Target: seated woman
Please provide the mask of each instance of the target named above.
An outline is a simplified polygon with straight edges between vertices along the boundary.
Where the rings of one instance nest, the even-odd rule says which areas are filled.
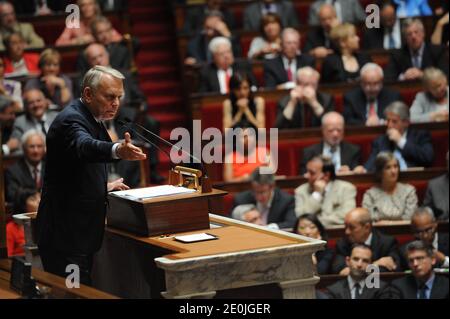
[[[263,98],[259,97],[254,97],[250,88],[251,82],[247,75],[243,73],[236,72],[236,73],[232,75],[229,81],[230,94],[229,99],[226,99],[223,103],[223,129],[235,127],[251,126],[255,128],[265,128],[265,102]]]
[[[362,206],[370,211],[373,221],[398,220],[410,220],[417,206],[418,200],[414,186],[398,182],[399,176],[399,164],[394,154],[390,152],[380,152],[377,156],[375,162],[375,176],[377,184],[364,193]]]
[[[236,144],[233,149],[233,145],[225,145],[225,151],[230,150],[225,156],[224,170],[223,177],[225,182],[234,182],[247,180],[253,171],[257,168],[263,166],[270,166],[274,163],[271,158],[269,150],[264,146],[259,146],[257,143],[257,131],[252,127],[244,127],[237,133],[236,140]],[[230,132],[225,133],[230,135]],[[231,138],[226,140],[231,141]]]
[[[326,57],[322,66],[322,82],[325,83],[353,82],[358,81],[360,70],[366,63],[371,62],[371,58],[364,53],[358,52],[360,48],[360,39],[356,33],[356,29],[354,25],[347,23],[346,23],[333,27],[330,32],[330,37],[337,48],[337,52]]]
[[[33,75],[39,73],[38,64],[39,55],[35,53],[24,52],[26,45],[25,41],[21,33],[13,32],[3,40],[6,50],[6,54],[3,59],[4,65],[4,69],[5,77],[13,77]]]
[[[89,44],[95,41],[91,31],[91,24],[95,19],[97,17],[101,15],[101,10],[96,0],[78,0],[77,3],[80,9],[80,19],[78,28],[72,28],[66,27],[55,43],[56,46]],[[122,40],[122,36],[117,30],[113,29],[113,42],[119,42]]]
[[[447,77],[441,70],[433,67],[431,67],[424,70],[424,74],[422,79],[424,91],[417,93],[417,94],[410,110],[411,116],[411,122],[415,123],[420,122],[427,122],[448,121],[449,111],[449,89]]]
[[[267,13],[261,20],[261,32],[262,36],[255,37],[250,44],[250,48],[248,54],[248,59],[258,59],[262,58],[269,59],[274,58],[278,55],[281,50],[281,33],[282,29],[281,20],[279,16],[272,13]]]
[[[294,232],[297,234],[316,239],[326,241],[328,238],[325,228],[319,220],[315,214],[304,214],[299,216],[296,223],[294,227]],[[331,269],[331,265],[333,260],[334,254],[333,250],[325,246],[325,249],[317,252],[312,256],[314,265],[316,265],[317,269],[317,274],[322,275],[330,273]]]
[[[39,66],[41,73],[39,77],[28,80],[25,86],[25,91],[32,89],[38,89],[42,91],[47,99],[50,101],[50,107],[56,109],[62,108],[63,107],[72,100],[72,82],[69,77],[60,73],[60,68],[61,56],[59,52],[50,48],[42,52],[39,59]]]

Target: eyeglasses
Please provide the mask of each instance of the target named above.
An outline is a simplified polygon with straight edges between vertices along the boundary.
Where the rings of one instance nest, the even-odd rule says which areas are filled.
[[[429,234],[433,233],[434,229],[434,226],[430,226],[430,227],[422,229],[414,229],[414,234]]]

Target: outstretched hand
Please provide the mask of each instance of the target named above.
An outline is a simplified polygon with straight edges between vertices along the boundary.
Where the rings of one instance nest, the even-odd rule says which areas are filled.
[[[123,183],[124,178],[120,178],[118,179],[107,183],[107,190],[108,192],[112,191],[121,190],[126,190],[130,189],[130,187]]]
[[[117,148],[116,152],[118,157],[121,159],[133,161],[142,160],[146,159],[146,154],[138,147],[134,146],[131,142],[131,137],[130,135],[127,131],[125,134],[125,139]]]

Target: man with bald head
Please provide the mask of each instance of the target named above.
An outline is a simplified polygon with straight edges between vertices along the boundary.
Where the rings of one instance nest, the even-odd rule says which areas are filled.
[[[290,94],[282,98],[278,104],[278,115],[276,120],[275,127],[282,129],[289,129],[313,126],[319,126],[322,115],[329,111],[333,110],[333,99],[331,95],[317,91],[320,80],[320,73],[308,66],[300,68],[297,72],[296,81],[296,86],[290,92]]]
[[[307,54],[302,54],[300,50],[301,36],[297,30],[290,28],[283,29],[281,36],[281,44],[282,50],[280,55],[274,59],[266,60],[264,64],[264,75],[265,87],[269,88],[288,89],[295,87],[295,76],[298,69],[307,66],[314,67],[315,63],[314,58]]]
[[[393,102],[402,100],[400,93],[391,89],[384,87],[384,73],[382,68],[378,65],[374,63],[367,63],[360,69],[360,86],[353,89],[344,94],[344,110],[343,114],[347,125],[375,126],[384,124],[385,120],[384,109]]]
[[[331,158],[336,170],[336,174],[360,173],[364,173],[364,169],[360,164],[360,147],[358,146],[344,141],[345,122],[343,116],[337,112],[327,112],[322,118],[322,134],[323,138],[321,143],[312,145],[303,149],[301,156],[300,167],[300,173],[303,174],[306,168],[306,164],[309,160],[318,155],[323,155]]]
[[[384,234],[373,228],[370,214],[367,209],[358,207],[347,213],[344,223],[345,227],[345,237],[338,240],[336,246],[336,256],[333,265],[333,272],[343,275],[348,275],[350,270],[346,263],[346,257],[350,256],[353,244],[364,244],[370,247],[372,251],[372,263],[380,267],[380,271],[395,271],[399,264],[399,259],[397,243],[394,237]]]
[[[307,36],[306,42],[303,50],[308,53],[315,58],[324,58],[328,55],[336,52],[336,46],[330,38],[330,32],[332,28],[339,24],[339,21],[337,17],[335,8],[330,4],[325,4],[321,6],[318,14],[319,18],[320,26],[316,28],[313,28],[308,31]]]

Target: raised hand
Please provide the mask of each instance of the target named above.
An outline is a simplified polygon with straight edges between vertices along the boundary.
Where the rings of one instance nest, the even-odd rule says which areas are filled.
[[[131,142],[131,137],[130,135],[127,131],[125,134],[125,140],[117,147],[116,152],[117,156],[121,159],[133,161],[146,159],[146,154],[138,147],[134,146]]]

